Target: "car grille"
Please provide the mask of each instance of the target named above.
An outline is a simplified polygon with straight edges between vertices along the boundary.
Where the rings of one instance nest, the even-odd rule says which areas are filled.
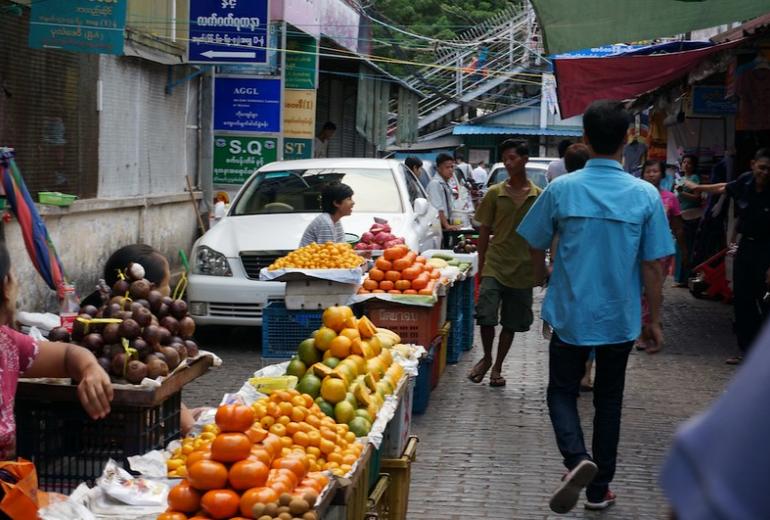
[[[259,252],[241,252],[240,255],[243,267],[247,275],[250,279],[259,279],[259,273],[262,268],[267,267],[280,257],[285,256],[288,252],[280,251],[263,251]]]
[[[262,318],[264,305],[256,303],[241,304],[233,303],[212,302],[208,304],[209,310],[209,315],[213,317],[236,318],[243,318],[247,319]]]

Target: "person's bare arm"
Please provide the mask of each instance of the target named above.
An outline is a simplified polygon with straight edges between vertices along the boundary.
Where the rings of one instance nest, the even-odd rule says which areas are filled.
[[[683,197],[690,200],[700,200],[701,197],[699,193],[695,192],[696,193],[691,193],[682,191],[680,194]]]
[[[485,225],[481,225],[479,229],[479,236],[477,249],[479,260],[479,273],[483,272],[485,260],[486,253],[488,248],[491,232],[491,228]]]
[[[691,190],[696,194],[704,193],[713,194],[720,194],[725,193],[725,190],[727,183],[707,184],[699,184],[693,183],[689,181],[685,181],[684,186]],[[686,192],[682,192],[683,195],[688,195]]]
[[[680,249],[683,263],[687,263],[686,261],[689,256],[684,230],[684,223],[681,215],[670,217],[670,227],[673,234]]]
[[[439,216],[440,220],[442,229],[446,231],[456,231],[460,229],[460,226],[451,225],[448,220],[443,210],[439,210]]]
[[[659,260],[642,261],[642,275],[645,293],[649,307],[650,317],[649,323],[644,328],[642,335],[648,346],[645,350],[649,354],[653,354],[659,352],[663,346],[663,335],[660,321],[660,317],[662,302],[662,293],[663,277],[662,268]]]
[[[110,403],[113,397],[113,390],[109,377],[99,364],[93,354],[85,348],[65,343],[42,341],[39,344],[39,352],[32,365],[22,376],[30,378],[38,378],[47,377],[54,378],[69,377],[78,382],[78,395],[85,410],[93,419],[104,418],[110,411]]]

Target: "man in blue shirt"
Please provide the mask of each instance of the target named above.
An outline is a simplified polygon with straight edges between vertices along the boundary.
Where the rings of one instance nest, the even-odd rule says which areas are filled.
[[[583,487],[587,487],[586,509],[605,509],[614,503],[615,496],[609,489],[615,470],[627,360],[633,344],[641,331],[641,288],[643,284],[650,309],[650,321],[643,333],[650,354],[659,351],[663,342],[660,320],[663,273],[659,260],[674,253],[674,246],[660,196],[652,185],[627,174],[620,163],[630,118],[620,102],[596,101],[583,115],[584,139],[592,157],[583,169],[556,179],[540,196],[518,228],[518,232],[531,246],[536,280],[545,280],[545,250],[550,247],[555,236],[559,237],[549,289],[542,308],[542,317],[554,330],[549,349],[549,380],[547,400],[558,446],[569,472],[550,500],[551,510],[563,514],[575,506]],[[592,346],[596,351],[596,374],[594,386],[595,409],[592,457],[586,449],[576,403],[580,383]]]

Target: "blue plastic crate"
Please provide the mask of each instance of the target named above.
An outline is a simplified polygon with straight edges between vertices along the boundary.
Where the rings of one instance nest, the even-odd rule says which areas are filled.
[[[432,368],[435,358],[435,352],[433,346],[428,350],[427,355],[420,360],[418,368],[418,374],[415,381],[412,409],[413,414],[423,414],[427,408],[431,391],[431,382]]]
[[[278,302],[272,302],[263,309],[262,340],[262,358],[279,358],[286,359],[291,357],[295,354],[300,343],[304,340],[311,337],[313,332],[322,326],[322,310],[287,310],[283,301]]]
[[[447,297],[447,321],[454,321],[458,319],[461,310],[462,294],[462,290],[459,283],[456,283],[450,287]]]
[[[474,334],[474,321],[475,313],[474,290],[474,278],[469,278],[461,282],[462,314],[461,330],[462,336],[462,349],[465,351],[471,350],[473,346]]]
[[[458,306],[457,314],[453,320],[451,320],[452,324],[450,330],[449,337],[447,343],[447,352],[446,357],[447,363],[454,364],[459,362],[463,350],[463,346],[465,315],[464,317],[465,311],[461,306]]]

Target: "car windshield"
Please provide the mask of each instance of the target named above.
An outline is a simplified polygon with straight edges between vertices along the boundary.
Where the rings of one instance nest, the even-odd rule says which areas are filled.
[[[546,188],[547,180],[545,173],[547,171],[541,168],[527,166],[526,168],[527,176],[535,185],[542,189]],[[491,186],[507,179],[508,175],[507,170],[503,167],[494,170],[490,176],[490,180],[488,182],[488,186]]]
[[[352,168],[329,168],[323,169],[288,170],[260,172],[252,178],[241,196],[236,202],[232,215],[236,216],[275,213],[315,213],[321,211],[321,191],[326,184],[337,181],[349,185],[354,191],[355,212],[389,213],[403,211],[398,189],[392,171],[388,169]]]

